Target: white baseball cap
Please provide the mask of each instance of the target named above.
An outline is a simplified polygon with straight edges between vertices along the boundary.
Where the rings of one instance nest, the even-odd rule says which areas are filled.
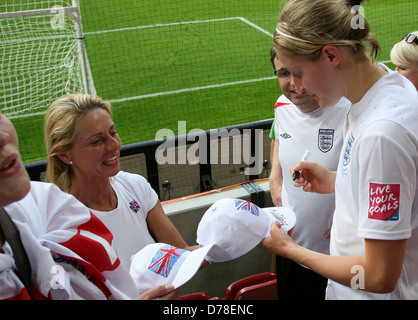
[[[165,243],[156,243],[148,245],[131,257],[130,273],[140,294],[151,288],[160,285],[166,285],[170,284],[177,288],[184,284],[192,278],[199,269],[207,254],[211,250],[212,246],[207,246],[199,248],[193,251],[184,250]]]
[[[213,262],[222,262],[235,259],[249,252],[265,238],[270,237],[270,227],[273,222],[277,222],[282,225],[281,229],[287,233],[296,224],[296,216],[292,209],[285,207],[275,207],[261,208],[249,201],[240,199],[225,198],[217,201],[205,212],[198,226],[197,233],[197,242],[200,246],[204,247],[209,245],[213,246],[206,260]]]

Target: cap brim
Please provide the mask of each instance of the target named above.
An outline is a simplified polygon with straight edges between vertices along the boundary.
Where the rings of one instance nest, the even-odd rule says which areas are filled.
[[[277,222],[281,224],[281,230],[287,232],[293,228],[295,226],[296,222],[296,216],[293,210],[287,207],[269,207],[265,208],[261,208],[268,216],[270,220],[269,227],[266,234],[266,238],[271,236],[270,231],[271,224],[274,222]]]
[[[208,245],[192,251],[191,251],[186,258],[177,272],[171,284],[176,288],[177,288],[183,285],[192,278],[199,269],[201,267],[202,263],[209,252],[212,249],[213,245]]]

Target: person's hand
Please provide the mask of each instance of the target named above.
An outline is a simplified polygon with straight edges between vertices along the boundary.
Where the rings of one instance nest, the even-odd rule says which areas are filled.
[[[333,193],[335,185],[336,172],[331,171],[320,165],[314,162],[301,161],[296,165],[291,167],[291,172],[292,176],[295,171],[301,171],[300,176],[294,182],[294,186],[298,187],[302,187],[304,191],[309,192],[314,192],[323,194],[326,193]]]
[[[262,246],[270,252],[283,257],[288,257],[288,250],[292,248],[292,246],[296,245],[292,238],[295,226],[287,233],[280,229],[281,225],[275,221],[271,226],[270,231],[271,236],[267,238],[262,241]]]
[[[282,182],[281,180],[279,184],[276,180],[270,179],[270,192],[272,201],[274,206],[276,207],[280,207],[282,206],[281,195],[282,184],[280,183]]]
[[[143,300],[179,300],[180,298],[181,292],[181,288],[173,289],[175,288],[171,285],[162,285],[149,289],[141,294],[140,299]]]

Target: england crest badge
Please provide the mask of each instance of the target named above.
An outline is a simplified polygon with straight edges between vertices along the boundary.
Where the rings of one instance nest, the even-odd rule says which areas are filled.
[[[331,150],[333,146],[334,134],[334,129],[319,129],[318,136],[318,149],[325,153]]]

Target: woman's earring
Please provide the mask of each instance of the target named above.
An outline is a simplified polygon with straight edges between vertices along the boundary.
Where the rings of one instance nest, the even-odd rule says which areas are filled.
[[[74,162],[70,161],[69,164],[72,165],[73,163]]]

